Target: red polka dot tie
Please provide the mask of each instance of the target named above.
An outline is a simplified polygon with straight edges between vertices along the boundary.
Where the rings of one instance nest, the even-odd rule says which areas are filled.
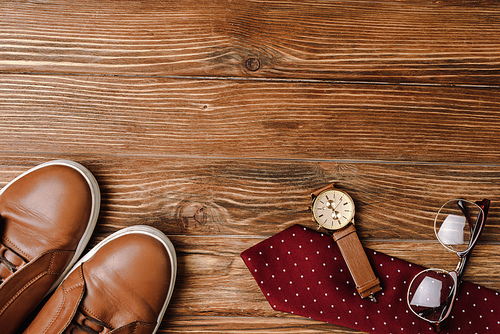
[[[424,268],[366,248],[366,253],[383,288],[376,296],[378,303],[359,297],[347,267],[337,246],[329,235],[316,232],[298,225],[294,225],[280,233],[244,251],[241,256],[273,309],[371,333],[432,333],[433,330],[428,323],[414,315],[407,306],[407,290],[412,278]],[[442,333],[496,333],[500,333],[500,317],[499,313],[500,297],[498,292],[464,281],[461,286],[452,313],[452,317],[447,321]]]

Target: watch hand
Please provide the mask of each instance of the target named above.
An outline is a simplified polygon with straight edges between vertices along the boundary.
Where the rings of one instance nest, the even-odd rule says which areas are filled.
[[[332,219],[338,221],[340,225],[340,223],[339,212],[335,210],[332,213]]]
[[[338,203],[333,210],[336,210],[339,205],[341,204],[343,196],[339,199],[339,202]]]

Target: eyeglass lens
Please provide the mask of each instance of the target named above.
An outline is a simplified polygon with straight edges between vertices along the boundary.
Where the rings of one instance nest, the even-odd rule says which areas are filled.
[[[429,269],[416,276],[410,287],[408,296],[409,300],[409,304],[413,311],[426,320],[433,322],[439,322],[446,312],[453,296],[453,291],[455,287],[455,282],[449,273],[445,271],[436,271],[432,269]]]
[[[477,205],[475,203],[463,200],[454,200],[446,203],[440,210],[436,217],[435,224],[436,235],[443,246],[452,251],[461,252],[468,249],[471,239],[471,235],[476,222],[480,216],[481,208]]]

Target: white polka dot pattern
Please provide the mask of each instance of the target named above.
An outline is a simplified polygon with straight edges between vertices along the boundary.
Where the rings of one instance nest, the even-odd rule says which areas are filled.
[[[408,310],[406,299],[408,284],[416,273],[420,272],[423,268],[366,248],[367,255],[384,289],[377,294],[378,304],[359,297],[349,272],[338,248],[330,236],[303,227],[296,224],[282,232],[252,247],[241,254],[244,261],[272,307],[277,310],[311,318],[371,333],[433,333],[432,329],[425,321],[421,320]],[[498,292],[467,282],[463,282],[450,320],[442,333],[500,333],[500,319],[499,315],[500,297]]]

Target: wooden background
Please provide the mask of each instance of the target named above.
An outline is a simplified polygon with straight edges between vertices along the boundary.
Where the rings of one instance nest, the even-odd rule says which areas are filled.
[[[97,177],[102,190],[102,210],[91,246],[118,229],[135,224],[151,224],[166,233],[176,246],[179,262],[177,288],[159,333],[268,333],[356,333],[351,330],[272,310],[239,256],[242,251],[296,223],[313,228],[308,208],[311,191],[333,181],[352,195],[357,205],[357,225],[363,245],[421,265],[453,269],[457,260],[435,241],[432,226],[435,210],[449,198],[490,199],[492,203],[488,224],[466,272],[466,279],[500,292],[500,4],[493,0],[346,1],[308,0],[85,0],[0,1],[0,186],[33,166],[52,159],[71,159],[86,165]]]

